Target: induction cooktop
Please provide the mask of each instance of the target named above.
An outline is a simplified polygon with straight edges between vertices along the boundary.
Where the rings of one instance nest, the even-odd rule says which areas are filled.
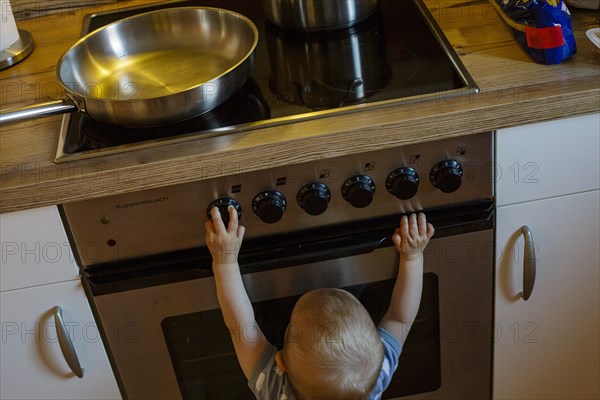
[[[346,113],[362,112],[388,106],[477,93],[479,89],[450,45],[422,0],[381,0],[378,10],[368,18],[349,28],[327,32],[309,33],[285,31],[269,23],[255,0],[185,0],[160,3],[100,13],[86,16],[81,32],[82,36],[109,23],[140,13],[168,7],[205,6],[224,8],[241,13],[251,19],[259,29],[259,42],[256,49],[252,73],[241,89],[218,107],[197,117],[158,127],[130,128],[99,122],[82,113],[64,115],[55,163],[64,162],[130,151],[200,138],[231,134],[269,126],[281,125]]]

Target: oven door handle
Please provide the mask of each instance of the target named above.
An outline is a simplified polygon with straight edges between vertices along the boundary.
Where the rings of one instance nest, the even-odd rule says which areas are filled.
[[[371,253],[380,248],[389,246],[393,244],[390,234],[370,235],[363,234],[354,236],[321,241],[315,243],[301,244],[294,248],[276,249],[265,253],[264,250],[260,252],[252,252],[240,254],[239,259],[239,263],[241,267],[242,273],[257,272],[274,268],[279,268],[337,259]]]
[[[391,237],[397,225],[398,217],[390,219],[383,220],[375,229],[362,232],[352,232],[344,231],[319,240],[291,244],[287,243],[267,249],[263,246],[255,249],[239,252],[239,262],[242,273],[251,273],[273,269],[331,260],[371,253],[380,248],[394,246]],[[436,230],[434,238],[456,235],[492,228],[494,211],[493,206],[471,214],[448,217],[443,213],[433,214],[432,222]]]
[[[381,237],[381,236],[362,238],[358,237],[354,237],[351,239],[346,238],[336,240],[341,244],[337,244],[333,249],[333,242],[330,247],[326,241],[324,244],[317,244],[312,254],[322,260],[324,256],[327,259],[336,259],[370,253],[382,247],[386,247],[386,242],[392,243],[389,235]],[[304,249],[309,252],[308,256],[310,257],[310,249]]]

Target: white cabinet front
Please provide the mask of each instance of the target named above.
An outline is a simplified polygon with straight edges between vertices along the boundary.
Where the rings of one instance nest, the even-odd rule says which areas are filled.
[[[498,206],[587,191],[600,188],[600,114],[592,114],[584,116],[553,121],[500,130],[497,134],[496,186]]]
[[[578,194],[500,207],[497,216],[497,245],[494,374],[494,399],[600,399],[600,277],[599,270],[600,216],[600,191],[596,190]],[[528,225],[532,233],[536,264],[535,278],[529,299],[525,301],[522,295],[525,284],[523,276],[525,246],[521,227]]]
[[[1,316],[0,369],[1,376],[0,399],[45,399],[69,399],[78,400],[91,399],[100,400],[121,398],[118,388],[89,305],[80,282],[76,280],[72,281],[0,293]],[[76,356],[83,370],[83,378],[77,377],[66,361],[68,350],[62,353],[54,313],[56,305],[61,307],[65,330],[73,345]]]
[[[78,279],[79,274],[57,207],[50,206],[40,208],[9,213],[0,215],[0,239],[1,243],[0,252],[0,292],[46,284]]]

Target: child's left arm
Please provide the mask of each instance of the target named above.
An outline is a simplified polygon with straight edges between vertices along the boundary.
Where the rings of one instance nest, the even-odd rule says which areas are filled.
[[[410,217],[405,216],[401,218],[400,225],[391,237],[400,256],[398,274],[389,307],[380,325],[395,336],[402,344],[405,340],[416,317],[420,304],[422,291],[423,273],[423,252],[435,231],[432,225],[427,222],[425,214],[421,213],[417,216],[414,212]]]
[[[234,207],[230,206],[228,210],[230,218],[229,226],[226,228],[216,207],[211,210],[212,221],[206,221],[206,242],[213,259],[212,265],[216,286],[217,295],[225,323],[230,332],[238,360],[245,375],[248,379],[266,347],[267,341],[255,320],[254,312],[242,280],[237,259],[245,230],[243,226],[238,224],[238,217]]]

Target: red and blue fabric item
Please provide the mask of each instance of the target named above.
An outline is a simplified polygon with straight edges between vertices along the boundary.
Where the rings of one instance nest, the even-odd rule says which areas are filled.
[[[577,51],[569,10],[563,0],[496,0],[506,16],[515,22],[524,25],[524,32],[513,28],[512,30],[516,39],[535,62],[546,64],[557,64],[572,57]]]

